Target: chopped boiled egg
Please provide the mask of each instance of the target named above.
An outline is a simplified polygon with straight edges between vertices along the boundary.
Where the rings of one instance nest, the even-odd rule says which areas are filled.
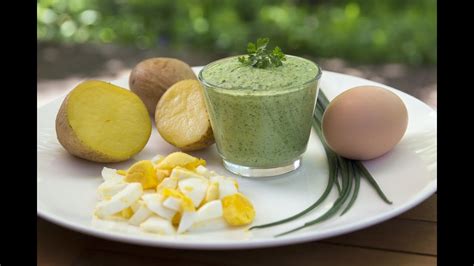
[[[101,172],[104,182],[98,187],[97,192],[100,198],[94,211],[94,220],[110,221],[110,228],[126,228],[119,224],[135,229],[124,231],[135,232],[143,231],[166,235],[181,234],[187,232],[199,232],[224,229],[230,225],[237,226],[251,223],[255,215],[255,211],[250,201],[241,194],[236,179],[228,177],[221,176],[205,167],[206,161],[181,152],[174,152],[165,157],[158,155],[149,160],[142,160],[135,163],[127,170],[120,170],[104,167]]]
[[[214,200],[205,204],[200,208],[198,209],[196,213],[196,217],[194,221],[196,223],[202,222],[213,219],[221,217],[223,217],[223,208],[221,200]]]
[[[165,157],[165,158],[156,165],[157,168],[161,169],[170,170],[178,166],[182,167],[187,168],[193,169],[200,165],[205,165],[205,161],[192,156],[182,152],[174,152]]]
[[[141,183],[130,183],[123,189],[112,197],[110,200],[99,202],[95,211],[95,214],[99,217],[103,217],[112,215],[123,210],[124,209],[129,207],[136,201],[141,197],[143,191]]]
[[[160,154],[158,154],[154,156],[151,160],[151,162],[155,165],[156,165],[162,161],[162,160],[166,157]]]
[[[205,177],[200,175],[195,172],[185,168],[181,167],[177,167],[173,169],[170,176],[171,177],[177,178],[179,180],[187,179],[188,178],[198,178],[202,179],[207,180]]]
[[[201,165],[200,165],[195,168],[195,172],[199,174],[208,178],[215,175],[217,174],[213,171],[208,170],[205,166]]]
[[[116,169],[108,168],[107,167],[103,167],[101,174],[104,181],[123,181],[125,177],[119,174],[118,174]]]
[[[229,179],[224,179],[220,181],[219,182],[219,195],[220,199],[221,199],[229,195],[232,195],[238,193],[237,187],[235,185],[234,181]]]
[[[219,183],[217,182],[210,182],[210,183],[206,192],[206,194],[204,202],[206,202],[206,203],[214,200],[219,199]]]
[[[201,203],[206,195],[207,190],[209,183],[206,179],[200,178],[185,178],[187,179],[180,180],[178,183],[178,187],[179,189],[182,193],[190,198],[194,204],[194,207],[198,207]]]
[[[163,197],[165,200],[172,197],[178,199],[180,199],[181,203],[179,211],[183,212],[184,211],[194,211],[195,209],[192,199],[187,196],[183,193],[182,192],[175,189],[171,189],[165,188],[162,192]]]
[[[167,208],[172,210],[179,211],[181,210],[182,200],[179,198],[172,197],[168,197],[167,199],[163,201],[163,206]]]
[[[181,218],[181,214],[182,213],[178,212],[173,216],[172,220],[171,220],[173,225],[178,226]]]
[[[229,224],[221,217],[219,218],[211,219],[204,222],[194,223],[188,230],[188,232],[193,233],[197,233],[208,232],[226,229],[230,228]]]
[[[128,219],[131,217],[132,217],[133,213],[134,213],[131,207],[130,207],[123,209],[120,213],[120,214],[123,218]]]
[[[160,183],[166,178],[170,176],[171,172],[170,170],[165,170],[156,168],[155,171],[157,178],[158,185]]]
[[[138,226],[139,225],[149,217],[153,214],[146,206],[144,203],[145,202],[140,202],[139,207],[134,213],[132,217],[129,219],[128,223],[132,225]]]
[[[147,160],[142,160],[134,164],[128,169],[127,174],[124,181],[131,183],[132,182],[137,182],[142,183],[143,189],[147,189],[154,188],[158,185],[158,178],[153,165],[151,161]]]
[[[130,206],[130,207],[134,213],[135,212],[136,212],[143,203],[143,201],[141,200],[139,200],[137,201]]]
[[[161,192],[163,189],[168,188],[173,189],[177,188],[178,180],[176,177],[167,177],[169,178],[164,178],[162,182],[156,187],[156,191],[159,192]]]
[[[183,233],[186,231],[193,225],[195,217],[196,217],[196,212],[194,211],[184,211],[181,216],[181,217],[178,228],[178,233]]]
[[[162,195],[155,193],[156,194],[151,194],[143,195],[142,198],[144,201],[148,209],[155,213],[161,217],[168,220],[172,219],[176,212],[175,210],[169,209],[165,207],[162,205],[163,195]]]
[[[126,176],[127,172],[126,170],[117,170],[116,173],[123,176]]]
[[[186,231],[191,227],[194,222],[195,212],[195,207],[192,200],[182,192],[174,189],[164,189],[162,192],[164,198],[166,199],[162,202],[164,206],[176,210],[180,213],[179,217],[172,217],[172,224],[178,224],[177,219],[179,219],[178,233],[182,233]]]
[[[119,181],[111,180],[107,181],[106,181],[99,186],[97,190],[98,193],[101,199],[103,199],[107,200],[122,190],[127,186],[127,183]]]
[[[170,221],[159,217],[153,216],[147,219],[147,220],[140,224],[140,227],[144,230],[148,232],[155,233],[163,235],[171,235],[175,234],[175,230],[173,226]]]
[[[255,211],[253,206],[251,202],[244,196],[240,192],[235,194],[229,195],[222,198],[223,216],[227,223],[233,226],[236,226],[248,224],[252,222],[255,216]]]

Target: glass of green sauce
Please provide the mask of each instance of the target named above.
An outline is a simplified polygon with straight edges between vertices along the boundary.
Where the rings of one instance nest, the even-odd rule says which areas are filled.
[[[256,177],[280,175],[297,169],[301,163],[301,158],[306,149],[311,130],[312,118],[315,107],[321,73],[319,66],[311,61],[300,57],[287,55],[282,66],[265,68],[258,68],[243,64],[238,60],[238,56],[221,59],[213,62],[204,67],[199,74],[199,79],[203,85],[207,108],[218,151],[223,160],[223,164],[230,171],[241,176]]]

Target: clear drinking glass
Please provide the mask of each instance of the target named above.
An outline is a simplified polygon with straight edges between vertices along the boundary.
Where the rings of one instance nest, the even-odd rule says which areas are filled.
[[[199,74],[199,79],[204,88],[206,104],[218,151],[223,160],[224,166],[230,171],[239,175],[251,177],[271,176],[283,174],[297,169],[300,165],[302,156],[306,149],[310,134],[313,114],[315,107],[321,74],[321,70],[317,64],[306,59],[293,56],[286,56],[312,63],[318,71],[310,79],[298,82],[299,85],[290,85],[283,87],[274,87],[263,91],[249,87],[224,88],[213,84],[204,78],[204,73],[209,69],[227,60],[237,60],[237,57],[224,58],[213,62],[204,67]]]

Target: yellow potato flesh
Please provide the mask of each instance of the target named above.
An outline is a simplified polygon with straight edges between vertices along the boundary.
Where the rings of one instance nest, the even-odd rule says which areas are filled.
[[[195,80],[184,80],[175,84],[164,93],[157,105],[155,115],[155,119],[158,131],[163,138],[171,144],[183,150],[195,150],[204,148],[214,143],[213,135],[204,101],[204,98],[201,85]]]
[[[143,149],[149,139],[151,132],[151,123],[146,108],[141,100],[136,95],[129,91],[119,87],[104,82],[96,81],[88,81],[80,85],[73,90],[68,97],[67,114],[69,124],[75,134],[82,144],[114,161],[126,160]]]

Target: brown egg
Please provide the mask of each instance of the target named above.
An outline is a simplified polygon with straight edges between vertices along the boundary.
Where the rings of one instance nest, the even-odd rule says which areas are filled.
[[[397,95],[386,89],[374,86],[358,86],[350,89],[342,93],[332,100],[325,110],[322,121],[322,129],[326,142],[333,151],[342,156],[350,159],[361,160],[367,160],[376,158],[391,150],[401,139],[405,133],[408,123],[408,112],[403,102]]]

